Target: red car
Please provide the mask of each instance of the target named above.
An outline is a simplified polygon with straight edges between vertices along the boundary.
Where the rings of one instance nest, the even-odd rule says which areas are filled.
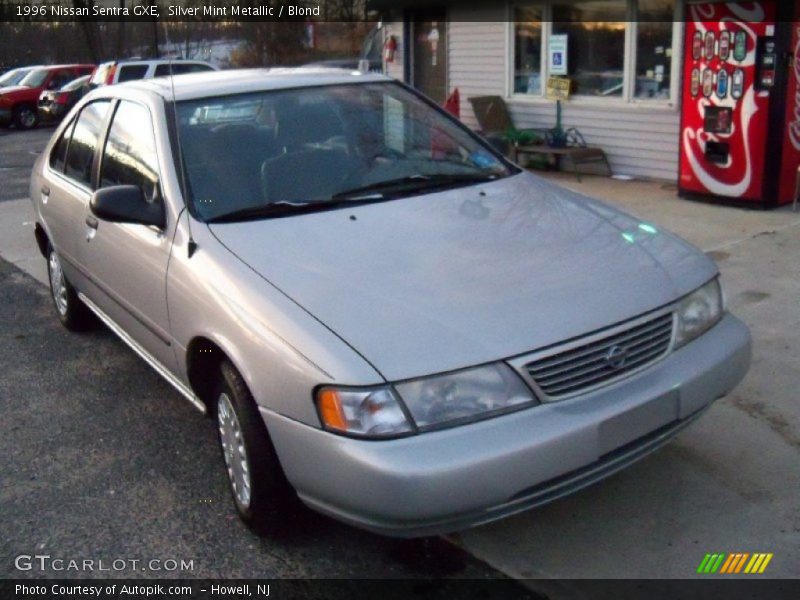
[[[67,83],[81,76],[90,74],[95,70],[95,65],[79,64],[58,65],[36,68],[23,78],[18,85],[0,89],[0,125],[7,126],[13,123],[19,129],[29,129],[34,127],[38,124],[39,118],[37,110],[37,103],[42,92],[46,90],[57,90]]]

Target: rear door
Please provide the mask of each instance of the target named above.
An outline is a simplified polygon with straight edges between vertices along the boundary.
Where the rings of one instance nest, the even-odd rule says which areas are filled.
[[[68,279],[81,290],[84,286],[86,270],[81,260],[79,250],[85,242],[85,214],[92,191],[92,169],[95,152],[99,144],[112,103],[105,99],[92,102],[83,107],[79,115],[66,126],[51,151],[43,170],[42,184],[39,193],[39,205],[51,242],[61,258],[62,266]]]
[[[141,346],[164,366],[174,369],[174,359],[169,332],[166,298],[166,275],[170,252],[173,223],[163,230],[152,226],[104,221],[95,217],[87,205],[84,213],[86,242],[81,245],[80,256],[91,276],[91,300]],[[147,202],[164,204],[153,120],[147,106],[128,100],[121,100],[115,109],[99,161],[98,170],[98,188],[120,185],[135,185],[142,189]]]

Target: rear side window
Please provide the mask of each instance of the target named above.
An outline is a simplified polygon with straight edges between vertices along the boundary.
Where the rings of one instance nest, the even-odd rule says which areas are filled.
[[[101,170],[101,187],[117,185],[134,185],[142,189],[147,200],[151,202],[158,199],[159,179],[156,146],[151,118],[149,112],[144,106],[127,101],[121,101],[115,113],[110,129],[103,155]]]
[[[142,79],[145,75],[149,66],[145,64],[143,65],[127,65],[119,66],[118,84],[127,81]]]
[[[208,65],[202,64],[189,64],[185,65],[186,69],[185,72],[188,73],[207,72],[215,70]]]
[[[191,73],[213,71],[213,69],[207,65],[199,64],[173,63],[174,64],[165,64],[157,65],[155,72],[155,77],[167,76],[170,75],[170,67],[172,74],[177,75]]]
[[[66,160],[66,175],[71,178],[88,186],[91,186],[91,170],[94,154],[97,147],[105,119],[110,106],[110,101],[103,100],[90,103],[84,107],[79,116],[74,128]]]
[[[49,160],[49,164],[52,169],[59,172],[63,172],[64,169],[67,151],[74,124],[74,120],[67,125],[51,153]]]

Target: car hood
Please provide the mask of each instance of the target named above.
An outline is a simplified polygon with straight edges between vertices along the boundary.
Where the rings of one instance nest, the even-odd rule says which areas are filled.
[[[516,356],[615,324],[664,305],[702,285],[717,273],[716,265],[691,245],[599,202],[580,196],[525,172],[495,182],[375,204],[267,220],[209,225],[215,237],[234,254],[346,341],[391,382]]]

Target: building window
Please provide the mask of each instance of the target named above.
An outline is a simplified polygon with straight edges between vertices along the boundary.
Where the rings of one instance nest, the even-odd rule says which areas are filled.
[[[568,38],[568,76],[573,82],[572,94],[583,97],[608,98],[628,101],[671,100],[673,72],[676,67],[672,48],[676,0],[533,0],[513,6],[513,47],[512,94],[539,95],[543,93],[543,82],[548,77],[546,56],[550,36],[567,34]]]
[[[609,97],[622,97],[624,87],[624,77],[627,0],[608,0],[601,2],[587,0],[580,2],[555,2],[552,7],[552,33],[557,34],[568,34],[568,75],[573,81],[573,93],[581,95]]]
[[[675,0],[638,0],[636,31],[636,71],[634,95],[638,99],[653,99],[670,100],[671,78],[673,27]]]
[[[542,90],[541,78],[542,54],[542,7],[516,7],[514,11],[514,93],[533,94],[541,94]]]

